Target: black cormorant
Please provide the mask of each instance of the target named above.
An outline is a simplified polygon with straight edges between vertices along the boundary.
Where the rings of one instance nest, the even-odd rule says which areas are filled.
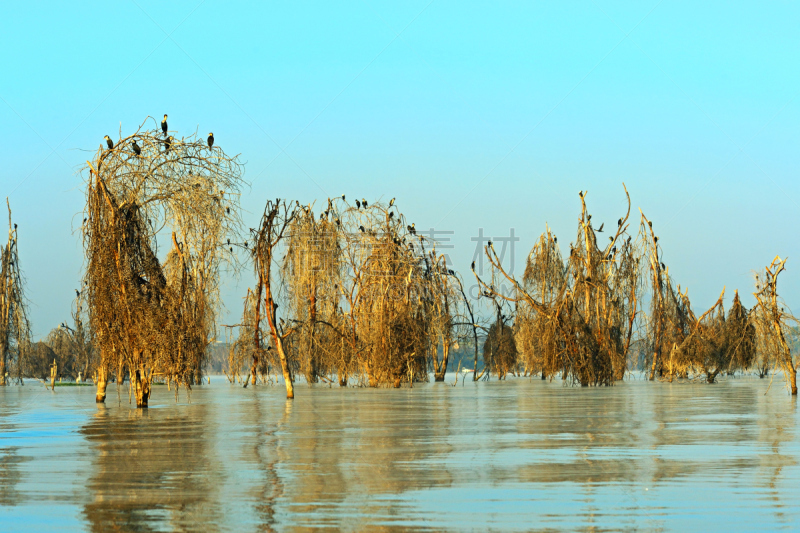
[[[141,149],[138,145],[135,139],[132,142],[132,148],[135,154],[135,155],[139,156],[141,153]]]
[[[652,227],[652,221],[648,221],[648,224],[651,229]]]
[[[169,151],[172,141],[172,136],[170,136],[164,141],[165,147],[165,152]]]
[[[80,295],[80,291],[76,289],[75,288],[76,297],[79,297]]]
[[[360,209],[361,208],[361,204],[359,200],[356,199],[355,204],[356,202],[357,209]]]
[[[471,268],[474,272],[475,268],[475,261],[472,261],[471,266]]]
[[[389,212],[389,213],[388,217],[391,218],[393,218],[394,213],[393,212]]]
[[[347,198],[346,197],[344,193],[341,197],[343,201]]]
[[[161,123],[161,127],[162,131],[165,136],[167,135],[168,128],[167,119],[167,114],[165,114],[163,119]]]
[[[622,219],[620,219],[622,218],[618,219],[618,227],[621,227],[622,225]]]
[[[598,232],[603,232],[604,224],[603,222],[600,227],[597,231]]]
[[[227,244],[230,245],[230,239],[227,239]]]
[[[395,201],[395,198],[393,198],[390,200],[389,207],[392,207]]]
[[[108,149],[113,149],[114,145],[113,146],[113,141],[110,139],[108,135],[105,135],[104,138],[106,141],[106,142]]]
[[[212,149],[213,147],[214,141],[214,137],[213,133],[214,132],[208,134],[208,136],[207,141],[209,149]]]
[[[365,229],[363,225],[361,225],[360,224],[359,229],[363,234],[365,231]]]
[[[368,207],[368,204],[366,200],[362,198],[362,204],[365,209]]]
[[[227,207],[226,210],[226,214],[230,214],[230,207]]]
[[[553,242],[554,244],[557,243],[557,237],[553,237]]]

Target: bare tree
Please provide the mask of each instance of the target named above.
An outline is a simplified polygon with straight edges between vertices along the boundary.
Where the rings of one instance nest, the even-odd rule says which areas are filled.
[[[0,386],[7,385],[12,374],[21,382],[25,352],[30,345],[30,325],[27,315],[26,304],[24,292],[24,279],[20,269],[17,224],[12,223],[10,204],[7,199],[8,214],[9,220],[8,241],[5,247],[0,247]]]
[[[109,372],[115,370],[118,384],[129,375],[135,392],[137,407],[147,407],[152,379],[157,376],[187,387],[199,381],[207,346],[214,338],[216,313],[219,307],[218,290],[219,270],[223,261],[232,259],[231,237],[235,241],[240,228],[238,203],[243,170],[236,157],[229,157],[217,146],[210,148],[196,135],[181,139],[163,138],[157,130],[145,130],[141,127],[133,134],[119,140],[112,147],[99,149],[92,162],[87,162],[87,198],[83,234],[87,263],[85,279],[90,326],[101,356],[97,374],[97,402],[104,401]],[[172,246],[163,262],[158,257],[159,238],[165,242],[169,236]]]
[[[790,313],[786,311],[785,306],[779,297],[777,287],[778,277],[785,269],[786,260],[776,256],[770,265],[766,267],[763,278],[756,276],[756,285],[754,295],[758,301],[753,318],[759,338],[758,345],[764,359],[773,361],[782,370],[793,397],[797,394],[797,366],[794,362],[790,348],[786,338],[786,331],[791,324],[798,324],[797,319]]]
[[[627,223],[630,213],[630,197],[625,190],[628,203],[627,213],[620,218],[605,244],[598,243],[598,234],[602,233],[605,223],[595,230],[586,205],[586,194],[580,193],[582,207],[577,236],[563,270],[551,283],[548,279],[549,262],[558,261],[547,256],[554,252],[548,247],[549,235],[541,239],[538,249],[534,248],[528,288],[505,271],[491,242],[484,248],[492,270],[492,281],[485,281],[475,272],[476,278],[487,295],[512,302],[523,308],[522,321],[535,318],[537,325],[519,325],[518,331],[544,331],[546,336],[539,343],[545,374],[551,377],[560,371],[563,378],[569,377],[582,385],[609,385],[624,376],[639,301],[640,255],[627,233]],[[512,289],[503,291],[499,286],[509,283]],[[554,283],[542,293],[541,284]],[[527,342],[527,350],[531,351],[531,342]],[[537,274],[537,269],[546,273]]]

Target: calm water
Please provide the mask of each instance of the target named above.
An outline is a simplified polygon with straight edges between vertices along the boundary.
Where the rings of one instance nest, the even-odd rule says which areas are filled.
[[[63,387],[53,393],[36,384],[0,389],[0,530],[187,531],[278,531],[326,528],[349,530],[666,530],[799,529],[800,457],[797,407],[777,378],[768,392],[768,380],[737,378],[715,385],[629,381],[610,388],[584,389],[524,379],[457,386],[432,384],[397,391],[298,386],[296,400],[287,403],[278,387],[240,388],[213,377],[212,382],[177,400],[163,387],[156,387],[149,411],[136,411],[110,386],[106,406],[95,406],[92,387]]]

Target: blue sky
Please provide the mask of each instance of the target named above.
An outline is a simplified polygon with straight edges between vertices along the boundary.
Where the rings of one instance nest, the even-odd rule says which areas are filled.
[[[673,277],[688,290],[697,311],[713,303],[723,286],[741,291],[751,303],[752,274],[778,255],[790,257],[780,288],[790,306],[800,298],[800,238],[800,186],[796,177],[800,162],[800,8],[789,3],[678,2],[453,2],[433,0],[398,2],[137,2],[49,3],[4,3],[0,20],[1,73],[0,78],[0,193],[9,197],[20,232],[21,262],[28,280],[35,337],[41,337],[67,317],[83,263],[78,227],[83,200],[79,166],[107,135],[133,131],[147,115],[169,114],[170,128],[185,134],[212,131],[225,152],[242,154],[251,188],[244,200],[245,220],[255,222],[266,198],[283,197],[308,202],[342,194],[372,199],[393,197],[418,228],[452,232],[450,256],[461,273],[468,274],[476,235],[507,236],[514,227],[518,274],[530,246],[549,223],[565,248],[574,237],[579,209],[578,190],[586,190],[594,219],[614,224],[624,206],[623,180],[630,191],[635,212],[641,208],[653,221]],[[251,273],[226,281],[225,304],[237,316]]]

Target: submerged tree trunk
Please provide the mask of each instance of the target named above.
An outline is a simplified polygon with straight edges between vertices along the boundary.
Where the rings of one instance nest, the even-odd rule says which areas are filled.
[[[147,408],[150,394],[150,382],[144,371],[137,370],[134,375],[134,383],[137,408]]]
[[[96,403],[104,403],[106,397],[107,381],[107,376],[108,374],[107,367],[103,365],[99,365],[97,372],[97,382]]]

